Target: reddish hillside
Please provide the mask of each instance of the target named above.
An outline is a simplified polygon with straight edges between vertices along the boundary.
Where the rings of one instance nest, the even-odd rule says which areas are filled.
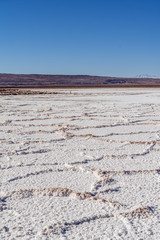
[[[31,86],[36,87],[72,87],[76,87],[98,86],[100,87],[115,86],[160,86],[160,79],[150,78],[126,78],[104,77],[100,76],[78,75],[51,75],[31,74],[0,74],[0,87],[27,87]]]

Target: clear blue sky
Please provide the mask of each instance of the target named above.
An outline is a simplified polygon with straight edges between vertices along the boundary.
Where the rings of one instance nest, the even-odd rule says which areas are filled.
[[[138,74],[145,73],[153,75],[160,75],[160,0],[0,0],[0,73],[33,73],[56,74],[83,74],[113,76],[128,76],[133,77]]]

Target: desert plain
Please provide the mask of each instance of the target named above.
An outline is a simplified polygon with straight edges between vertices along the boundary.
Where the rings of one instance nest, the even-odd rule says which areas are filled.
[[[84,239],[103,240],[156,240],[160,239],[160,190],[160,170],[159,166],[160,154],[160,88],[126,88],[74,89],[57,89],[40,90],[41,94],[34,89],[34,94],[5,94],[0,96],[0,141],[1,201],[0,212],[1,216],[0,231],[0,239],[13,240],[21,239],[25,240],[74,239],[80,240]]]

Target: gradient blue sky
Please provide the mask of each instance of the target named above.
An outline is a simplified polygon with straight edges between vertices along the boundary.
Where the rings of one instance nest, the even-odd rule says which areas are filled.
[[[31,73],[54,74],[82,74],[111,76],[134,77],[138,74],[145,73],[153,75],[160,75],[160,0],[0,0],[0,73]]]

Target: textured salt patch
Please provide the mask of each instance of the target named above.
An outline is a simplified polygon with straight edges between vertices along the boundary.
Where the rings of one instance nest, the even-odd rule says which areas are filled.
[[[8,232],[4,231],[4,227],[2,225],[2,239],[6,239],[8,237],[12,234],[12,238],[16,238],[27,239],[27,233],[30,233],[30,238],[39,234],[40,233],[39,239],[43,234],[42,230],[49,226],[55,222],[56,223],[60,221],[70,221],[85,217],[90,217],[93,213],[97,214],[100,212],[106,213],[108,207],[101,203],[96,201],[91,201],[87,200],[83,201],[79,201],[78,199],[73,199],[64,197],[62,198],[57,197],[57,198],[46,196],[34,196],[36,197],[21,198],[17,198],[16,197],[17,201],[11,199],[7,200],[7,205],[8,209],[3,212],[2,224],[7,224]],[[12,214],[12,222],[6,222]]]
[[[78,201],[78,199],[66,198],[67,195],[62,198],[59,197],[55,198],[49,195],[44,196],[42,195],[37,196],[29,194],[28,196],[24,195],[14,195],[6,199],[8,209],[4,210],[3,217],[4,222],[12,214],[13,223],[8,222],[7,226],[3,226],[1,229],[2,235],[2,239],[4,239],[12,233],[12,237],[18,238],[19,237],[27,239],[27,235],[38,237],[46,239],[48,237],[56,239],[57,235],[62,236],[68,236],[75,237],[81,233],[81,229],[86,230],[83,236],[92,236],[99,237],[100,232],[106,234],[103,236],[110,236],[111,230],[116,229],[114,230],[118,231],[118,226],[122,229],[118,232],[121,232],[124,226],[125,228],[124,222],[128,221],[129,227],[132,223],[130,218],[135,218],[135,222],[141,217],[145,219],[153,215],[152,210],[148,207],[134,209],[129,212],[123,212],[115,208],[111,209],[108,204],[103,204],[99,201],[92,201],[88,200],[82,201]],[[100,228],[102,230],[97,232],[93,231],[92,223],[96,228]],[[107,232],[104,233],[104,227],[106,227],[106,223],[109,228]],[[152,218],[152,222],[156,223],[156,218]],[[126,235],[130,235],[132,231],[127,231]],[[36,222],[33,220],[36,219]],[[116,223],[117,220],[118,225]]]
[[[119,191],[115,192],[109,192],[107,195],[110,199],[111,195],[114,201],[121,201],[122,204],[126,204],[125,203],[127,199],[127,204],[126,208],[131,208],[132,205],[133,207],[135,202],[138,205],[142,205],[155,206],[155,208],[157,208],[159,200],[159,177],[158,170],[154,170],[152,171],[138,171],[132,172],[134,173],[128,171],[127,173],[118,173],[118,172],[113,175],[111,174],[106,174],[113,178],[115,182],[114,183],[113,187],[118,188],[119,188]],[[101,188],[102,193],[100,193],[100,196],[105,198],[105,194],[103,192],[104,188],[105,187]]]
[[[78,191],[86,192],[84,191],[90,191],[91,185],[93,183],[96,181],[96,177],[90,172],[88,171],[84,172],[80,170],[68,169],[60,169],[56,171],[53,169],[45,169],[47,170],[35,171],[31,172],[24,175],[20,175],[16,177],[8,179],[7,183],[3,183],[3,185],[1,189],[5,192],[13,190],[25,189],[29,189],[30,187],[39,189],[55,187],[65,187]]]

